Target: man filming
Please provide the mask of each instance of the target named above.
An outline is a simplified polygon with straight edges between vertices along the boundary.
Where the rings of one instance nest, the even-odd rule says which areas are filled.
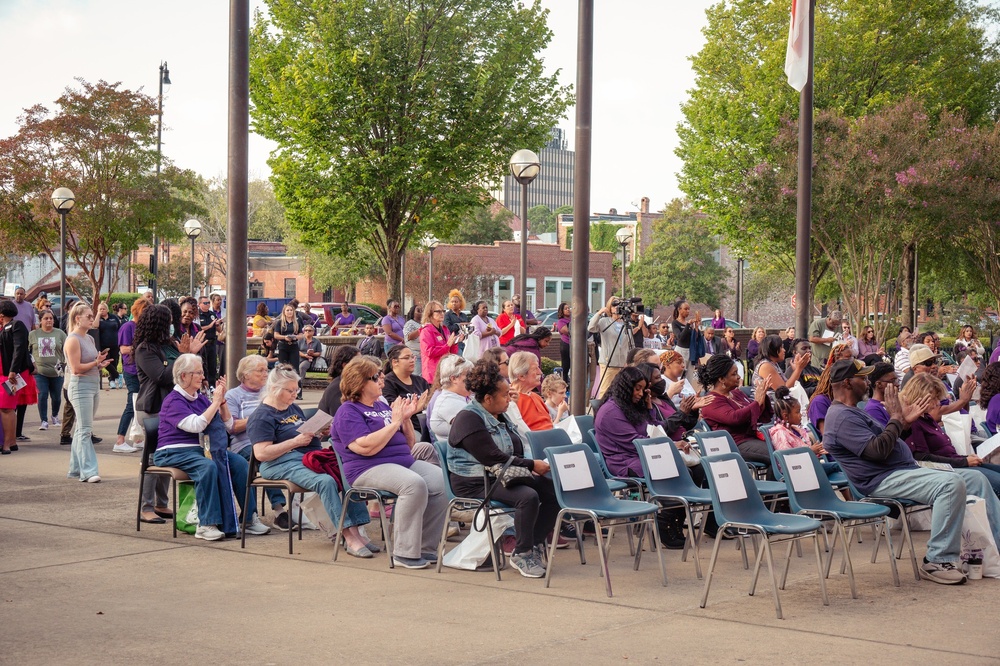
[[[621,314],[621,303],[619,298],[614,296],[609,299],[604,307],[595,313],[588,325],[588,332],[599,333],[601,338],[599,364],[601,368],[601,379],[597,396],[602,398],[614,378],[626,364],[628,352],[633,346],[634,329],[630,326],[626,326]],[[645,328],[644,318],[640,316],[642,322],[639,331]]]

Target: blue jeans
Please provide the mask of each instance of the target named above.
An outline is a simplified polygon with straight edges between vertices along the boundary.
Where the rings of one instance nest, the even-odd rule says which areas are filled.
[[[98,474],[98,464],[92,438],[93,418],[99,403],[100,385],[100,376],[74,376],[69,377],[67,394],[76,416],[76,420],[70,452],[69,478],[79,478],[82,482]]]
[[[137,375],[122,371],[123,380],[128,390],[126,405],[120,420],[117,434],[124,437],[127,433],[129,427],[134,417],[133,396],[139,392],[140,385]]]
[[[57,415],[61,406],[61,394],[64,381],[64,377],[59,376],[55,377],[50,377],[39,374],[34,374],[38,391],[38,411],[41,422],[48,422],[48,404],[50,395],[52,402],[52,411],[53,415]]]
[[[1000,465],[984,463],[979,466],[969,468],[975,470],[986,476],[995,494],[1000,498]]]
[[[319,495],[333,525],[337,525],[343,505],[340,492],[336,480],[328,474],[319,474],[305,467],[302,462],[304,453],[294,450],[283,456],[280,461],[269,461],[261,463],[260,470],[262,477],[269,479],[281,479],[290,481]],[[369,523],[370,519],[366,506],[362,503],[352,500],[347,507],[343,528],[353,527]]]
[[[185,471],[194,483],[200,525],[220,525],[222,521],[218,475],[213,460],[205,456],[203,447],[195,445],[177,448],[159,449],[154,453],[154,464],[161,466],[176,467]],[[248,468],[248,463],[235,453],[227,452],[233,490],[238,502],[242,503],[245,497]],[[251,495],[248,507],[242,507],[244,511],[249,511],[251,516],[257,512],[255,497]]]
[[[956,469],[952,472],[921,468],[911,470],[903,470],[892,473],[871,493],[870,497],[903,498],[932,506],[931,530],[927,545],[926,560],[938,563],[958,561],[960,554],[962,529],[967,495],[982,497],[985,501],[988,518],[996,540],[1000,538],[1000,502],[984,475],[972,468]]]
[[[272,509],[277,511],[280,507],[284,507],[286,503],[286,499],[283,492],[281,490],[274,488],[265,489],[265,493],[270,501]],[[243,458],[249,463],[252,444],[251,446],[247,446],[235,453]]]

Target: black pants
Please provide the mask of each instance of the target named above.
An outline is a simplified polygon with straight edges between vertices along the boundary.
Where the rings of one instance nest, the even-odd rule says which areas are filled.
[[[299,349],[297,345],[286,345],[282,343],[278,345],[277,354],[278,363],[293,365],[297,372],[298,367],[299,353]]]
[[[216,340],[208,340],[202,350],[201,354],[203,361],[203,365],[206,379],[210,387],[214,386],[218,378],[218,362],[217,345]]]
[[[493,498],[514,508],[514,523],[516,543],[515,553],[529,552],[534,545],[542,544],[553,528],[560,509],[555,493],[552,480],[544,477],[532,476],[511,487],[498,486],[493,493]],[[475,478],[452,475],[451,480],[454,492],[461,497],[482,498],[484,494],[484,483],[482,478]]]
[[[109,375],[108,376],[110,382],[116,382],[120,374],[118,368],[120,352],[118,347],[111,347],[107,358],[112,362],[107,367]]]
[[[563,378],[568,384],[570,380],[571,354],[571,345],[560,340],[561,364],[562,364]]]
[[[683,507],[659,510],[657,514],[657,524],[662,543],[667,539],[667,532],[675,527],[682,533],[686,515]],[[702,488],[708,488],[707,478],[703,468],[700,464],[693,467],[687,468],[695,484]],[[714,515],[714,511],[709,510],[703,514],[703,530],[714,536],[717,529],[717,525]],[[629,477],[639,476],[633,470],[629,468]],[[689,525],[689,529],[694,527]]]
[[[749,462],[762,463],[767,465],[767,471],[766,478],[769,480],[776,480],[771,467],[772,461],[768,453],[767,447],[764,441],[757,439],[749,439],[738,444],[737,447],[744,460]]]

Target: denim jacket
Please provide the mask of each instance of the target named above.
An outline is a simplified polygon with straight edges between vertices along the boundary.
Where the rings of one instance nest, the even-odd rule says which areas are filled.
[[[482,418],[489,433],[498,449],[509,456],[514,456],[514,449],[509,430],[513,428],[506,420],[501,422],[491,414],[477,401],[473,398],[463,410],[474,412]],[[469,452],[462,448],[458,448],[449,445],[447,451],[447,464],[451,473],[460,476],[475,478],[483,476],[484,468]]]

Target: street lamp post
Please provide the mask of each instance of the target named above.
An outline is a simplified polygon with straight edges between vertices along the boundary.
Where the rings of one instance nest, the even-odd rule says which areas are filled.
[[[158,117],[157,132],[157,152],[156,173],[158,178],[161,171],[161,159],[162,155],[161,148],[162,126],[163,86],[171,84],[167,62],[163,60],[159,67]],[[154,229],[152,253],[150,263],[151,278],[149,287],[153,293],[154,303],[158,298],[157,290],[158,263],[159,242],[158,235]]]
[[[183,228],[186,234],[191,241],[190,279],[190,295],[194,297],[195,287],[195,240],[202,232],[202,226],[199,220],[191,218],[184,223]]]
[[[433,252],[439,243],[437,239],[432,238],[427,242],[428,254],[428,302],[433,300]]]
[[[522,313],[529,309],[527,294],[527,250],[528,222],[527,187],[538,175],[540,170],[539,157],[535,152],[527,149],[520,149],[510,158],[510,168],[513,176],[521,186],[521,216],[520,259],[520,273],[518,287],[518,292],[522,299]]]
[[[52,193],[51,200],[55,209],[60,216],[60,317],[66,312],[66,234],[67,230],[66,217],[75,204],[75,196],[69,188],[59,187]]]
[[[616,239],[621,246],[622,251],[621,286],[621,297],[625,299],[626,265],[626,250],[633,237],[632,232],[627,227],[623,226],[615,233]]]

